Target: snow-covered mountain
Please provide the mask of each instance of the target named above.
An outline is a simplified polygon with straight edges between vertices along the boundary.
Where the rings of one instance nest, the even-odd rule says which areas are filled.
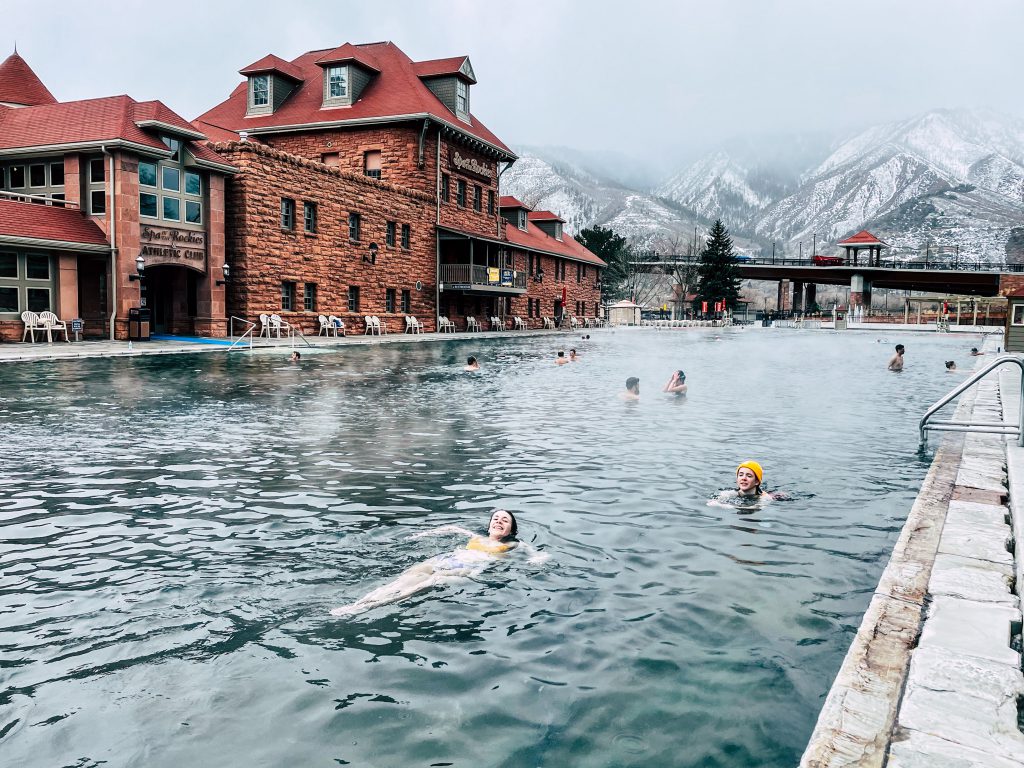
[[[795,253],[802,241],[806,252],[815,236],[822,254],[836,251],[827,244],[866,227],[907,257],[922,251],[958,252],[961,260],[985,262],[1024,261],[1024,121],[980,111],[937,110],[905,120],[869,128],[823,152],[815,140],[780,162],[779,139],[762,142],[763,151],[732,147],[708,155],[650,189],[635,188],[608,176],[607,164],[588,162],[586,154],[528,148],[502,179],[503,193],[514,194],[530,206],[554,210],[566,219],[572,232],[594,224],[612,227],[642,247],[668,248],[692,241],[694,227],[703,230],[714,218],[723,218],[742,252],[770,251],[773,241],[782,252]],[[794,137],[791,146],[800,146],[801,137]]]
[[[834,241],[865,227],[905,254],[936,245],[951,251],[958,248],[961,258],[971,261],[997,262],[1016,257],[1005,248],[1014,238],[1014,229],[1024,227],[1024,123],[983,113],[940,110],[892,124],[870,128],[838,146],[828,158],[805,174],[796,192],[777,201],[744,225],[762,238],[786,242],[807,241],[816,233],[820,242]]]
[[[700,160],[658,187],[657,195],[676,202],[692,210],[703,217],[713,219],[720,217],[735,221],[746,221],[777,199],[769,190],[763,188],[764,182],[756,184],[750,169],[741,165],[725,151],[719,151]]]
[[[501,193],[512,195],[532,208],[553,211],[566,220],[566,230],[573,234],[595,224],[610,227],[641,249],[665,249],[683,238],[683,232],[690,239],[695,225],[700,225],[692,212],[673,207],[670,201],[662,201],[650,194],[631,188],[588,167],[566,160],[564,152],[533,148],[519,149],[520,159],[501,177]]]

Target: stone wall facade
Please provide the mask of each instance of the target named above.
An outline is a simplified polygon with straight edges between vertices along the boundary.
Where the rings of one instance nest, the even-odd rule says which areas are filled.
[[[232,269],[227,298],[227,313],[255,322],[260,314],[277,314],[309,336],[318,334],[318,314],[342,317],[348,332],[364,332],[364,315],[377,315],[392,333],[405,330],[405,314],[417,317],[429,332],[436,329],[436,260],[434,220],[436,214],[434,198],[421,190],[405,188],[349,170],[333,167],[253,142],[230,142],[211,146],[240,172],[226,183],[226,244]],[[281,199],[295,201],[294,226],[290,229],[282,228]],[[316,232],[305,232],[303,210],[305,202],[316,205]],[[360,216],[359,239],[350,239],[349,220],[352,213]],[[305,286],[315,286],[315,308],[304,309]],[[283,284],[292,285],[293,309],[283,309]],[[409,248],[401,247],[401,225],[410,226]],[[387,224],[395,221],[395,246],[387,245]],[[349,310],[350,288],[358,289],[358,307]],[[370,243],[378,244],[376,263],[369,263]],[[388,288],[394,290],[394,312],[386,306]],[[408,291],[409,312],[401,311],[403,291]]]

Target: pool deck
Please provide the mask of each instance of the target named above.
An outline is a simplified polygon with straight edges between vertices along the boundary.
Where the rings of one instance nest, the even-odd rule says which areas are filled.
[[[1018,703],[1024,695],[1020,648],[1022,559],[1014,557],[1012,541],[1024,542],[1024,451],[1012,437],[975,433],[945,433],[890,559],[821,712],[800,765],[809,768],[868,766],[895,768],[1024,768],[1024,735],[1018,726]],[[999,375],[985,378],[961,397],[954,419],[1018,422],[1020,402],[1020,373],[1016,367],[1004,367]],[[984,348],[993,352],[1001,339],[989,337]]]
[[[230,340],[218,339],[195,341],[182,338],[162,338],[130,343],[123,341],[95,340],[75,342],[55,341],[51,343],[0,343],[0,363],[108,357],[123,357],[193,353],[242,352],[251,350],[247,340],[230,349]],[[591,328],[587,329],[561,329],[413,334],[357,335],[336,338],[323,336],[305,337],[305,341],[298,338],[256,338],[251,349],[257,352],[279,352],[287,355],[294,348],[302,353],[334,350],[347,347],[399,343],[422,343],[477,339],[534,337],[548,337],[565,340],[586,334],[605,333],[608,329]]]

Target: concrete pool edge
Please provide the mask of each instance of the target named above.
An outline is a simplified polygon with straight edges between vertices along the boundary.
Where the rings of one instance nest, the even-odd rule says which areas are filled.
[[[1011,631],[1020,625],[1019,597],[1012,591],[1014,563],[1005,543],[1013,534],[1007,522],[1005,461],[1010,466],[1009,486],[1018,540],[1024,513],[1024,451],[1000,435],[949,433],[940,445],[854,639],[831,688],[800,764],[809,768],[849,766],[1002,766],[1024,768],[1024,737],[1017,728],[1017,697],[1024,693],[1019,654],[1010,647]],[[954,418],[1016,419],[1019,396],[1019,375],[1008,372],[981,382],[962,397]],[[1005,395],[1000,403],[1000,384]]]
[[[277,352],[288,354],[294,349],[300,352],[328,352],[349,347],[401,343],[419,343],[529,337],[549,337],[567,341],[575,334],[581,335],[613,331],[605,327],[587,329],[535,329],[515,331],[466,332],[417,334],[355,335],[337,338],[329,337],[309,337],[310,346],[287,339],[259,339],[252,349],[245,343],[230,349],[227,345],[188,341],[172,341],[161,339],[134,343],[130,350],[124,341],[92,341],[71,343],[63,342],[37,346],[19,343],[0,344],[0,364],[8,363],[118,357],[137,357],[174,354],[254,352],[258,353]]]

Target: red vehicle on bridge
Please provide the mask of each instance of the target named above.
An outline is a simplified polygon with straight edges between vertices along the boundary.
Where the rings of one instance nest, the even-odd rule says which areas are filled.
[[[818,266],[844,266],[844,258],[840,256],[813,255],[811,260],[813,265]]]

